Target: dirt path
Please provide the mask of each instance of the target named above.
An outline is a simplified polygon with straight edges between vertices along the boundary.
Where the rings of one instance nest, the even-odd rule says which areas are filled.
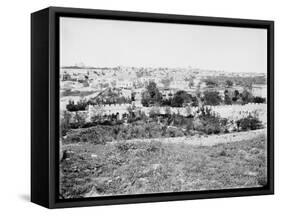
[[[197,135],[190,137],[182,137],[162,138],[140,139],[136,139],[128,140],[125,142],[130,142],[159,141],[164,144],[169,144],[174,143],[188,145],[207,146],[211,146],[224,143],[231,142],[243,141],[250,140],[262,134],[267,134],[267,130],[265,129],[260,129],[258,130],[249,131],[243,132],[237,132],[233,133],[216,135],[196,136]],[[112,144],[118,142],[116,141],[112,142],[110,143]]]

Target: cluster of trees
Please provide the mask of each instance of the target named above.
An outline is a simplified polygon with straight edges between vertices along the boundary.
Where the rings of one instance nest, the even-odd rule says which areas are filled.
[[[65,112],[60,124],[61,128],[61,136],[65,136],[70,129],[81,128],[89,128],[85,130],[78,130],[79,136],[72,133],[65,139],[70,139],[71,142],[78,140],[87,142],[90,141],[95,143],[99,140],[95,138],[89,140],[88,138],[83,139],[84,135],[80,134],[81,131],[83,134],[88,130],[96,130],[93,128],[107,128],[103,133],[108,134],[103,138],[118,139],[147,138],[169,137],[184,136],[196,133],[211,134],[227,133],[231,131],[230,126],[237,131],[255,130],[263,127],[262,122],[256,117],[251,115],[242,118],[234,122],[230,122],[226,119],[220,117],[216,115],[209,109],[205,107],[202,107],[198,116],[188,116],[188,117],[177,114],[173,114],[169,113],[165,114],[161,114],[155,110],[147,116],[143,113],[139,112],[139,113],[132,112],[127,115],[127,124],[123,124],[125,119],[118,121],[116,116],[112,115],[104,116],[100,116],[93,118],[91,122],[86,122],[82,115],[76,113],[74,117],[74,122],[70,123],[70,113]],[[89,136],[93,136],[92,131]]]
[[[198,105],[198,101],[196,97],[189,94],[185,91],[182,90],[177,92],[172,96],[168,98],[167,99],[163,98],[161,93],[157,87],[156,83],[152,81],[150,81],[146,88],[146,89],[142,94],[142,99],[141,101],[142,105],[147,107],[152,106],[165,106],[178,107],[182,107],[185,105],[189,104],[192,106],[196,106]]]
[[[224,90],[224,100],[218,91],[212,90],[208,90],[204,91],[202,95],[193,96],[182,90],[178,91],[173,95],[167,98],[163,98],[161,93],[157,87],[156,83],[151,81],[147,86],[145,91],[142,93],[142,97],[141,101],[142,105],[146,107],[153,106],[164,106],[179,107],[183,107],[187,105],[192,106],[198,106],[200,100],[204,105],[210,105],[217,106],[215,105],[225,104],[229,105],[234,104],[260,103],[265,103],[267,99],[260,97],[254,97],[249,90],[243,90],[241,93],[237,90],[232,91],[228,89]],[[133,93],[129,99],[129,97],[119,96],[111,93],[105,97],[98,97],[94,99],[86,100],[85,99],[78,101],[75,105],[74,101],[70,100],[66,107],[69,112],[80,111],[86,110],[88,105],[113,104],[119,104],[130,103],[135,100],[135,96]],[[227,85],[231,85],[230,81]]]
[[[246,90],[246,89],[241,92],[241,93],[237,90],[231,91],[226,89],[224,93],[224,103],[227,104],[239,104],[256,103],[265,103],[266,101],[266,99],[258,96],[253,96],[250,91]]]
[[[115,97],[99,98],[91,99],[88,101],[88,105],[98,105],[105,104],[103,105],[119,104],[130,103],[132,102],[131,98],[126,97],[122,96],[117,96],[119,97]]]
[[[84,100],[79,100],[75,105],[75,102],[71,100],[70,99],[67,105],[66,104],[66,109],[71,112],[80,111],[85,111],[87,106],[88,106],[88,101]]]
[[[202,102],[206,105],[214,105],[212,106],[218,105],[222,103],[222,99],[219,93],[220,92],[214,91],[206,91],[202,94],[204,95],[201,97]]]
[[[141,101],[142,105],[147,107],[152,105],[156,105],[160,106],[161,104],[162,96],[158,88],[157,87],[156,83],[152,81],[150,81],[146,88],[146,90],[142,93],[142,97]]]
[[[211,87],[212,84],[214,84],[217,86],[219,86],[232,87],[234,83],[237,85],[246,87],[250,87],[254,84],[266,84],[266,78],[265,76],[243,77],[235,76],[229,77],[231,76],[218,75],[220,76],[208,77],[204,80],[207,86],[209,83]]]
[[[182,107],[186,105],[197,106],[198,106],[198,101],[197,97],[193,96],[192,95],[187,93],[186,91],[181,90],[177,92],[176,91],[175,95],[167,99],[162,99],[161,104],[161,105],[165,106],[178,107]]]
[[[133,101],[129,98],[122,96],[114,98],[99,98],[87,100],[83,99],[79,100],[75,105],[75,102],[71,100],[70,99],[67,105],[66,104],[66,109],[71,112],[80,111],[84,111],[86,110],[88,105],[93,105],[93,106],[98,105],[102,105],[121,104],[130,103]]]
[[[205,105],[214,105],[227,104],[225,105],[238,104],[257,103],[265,103],[266,101],[266,99],[261,97],[256,96],[256,97],[253,96],[250,91],[246,90],[243,90],[241,93],[237,90],[231,91],[226,89],[224,92],[224,98],[223,100],[218,91],[206,91],[203,93],[203,97],[201,97],[201,99]]]
[[[155,82],[150,81],[147,86],[145,91],[143,92],[141,101],[143,106],[149,107],[150,106],[161,106],[182,107],[188,105],[194,106],[198,106],[200,100],[204,105],[212,105],[214,106],[222,104],[236,104],[259,103],[265,103],[265,98],[259,97],[254,97],[249,90],[245,90],[241,93],[237,90],[231,91],[226,88],[224,95],[224,100],[218,91],[214,90],[208,90],[204,91],[202,95],[198,94],[197,97],[187,93],[186,91],[181,90],[177,92],[173,95],[167,99],[163,98],[161,93],[157,87]],[[213,87],[217,86],[216,82],[210,81],[206,84]],[[225,84],[229,87],[233,85],[232,81],[227,80]]]

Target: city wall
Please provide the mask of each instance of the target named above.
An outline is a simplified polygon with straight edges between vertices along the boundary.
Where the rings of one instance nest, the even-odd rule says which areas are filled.
[[[220,117],[235,121],[244,117],[248,116],[250,114],[258,117],[265,125],[267,121],[267,104],[260,104],[250,103],[243,105],[229,105],[209,106],[205,106],[205,109],[209,108],[213,114],[220,116]],[[129,109],[132,108],[132,104],[114,104],[110,105],[104,105],[94,106],[90,105],[86,111],[79,111],[78,113],[86,119],[86,121],[90,121],[93,116],[115,115],[119,114],[119,118],[122,118],[124,115],[129,113]],[[197,116],[200,112],[199,107],[183,107],[179,108],[169,107],[150,107],[136,106],[135,109],[140,111],[144,113],[148,116],[152,112],[163,114],[179,114],[183,116],[190,116],[188,115]],[[72,112],[72,116],[73,118],[76,112]]]

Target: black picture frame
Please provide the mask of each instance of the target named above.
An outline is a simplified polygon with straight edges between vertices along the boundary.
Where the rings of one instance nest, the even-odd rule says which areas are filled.
[[[153,202],[212,198],[246,196],[274,194],[274,21],[239,19],[195,16],[131,12],[102,10],[50,7],[31,14],[31,201],[48,208],[57,208],[87,206],[120,204]],[[68,17],[92,18],[105,19],[139,21],[144,21],[164,23],[190,24],[254,28],[260,28],[267,29],[267,51],[268,119],[268,149],[267,153],[268,173],[268,184],[261,188],[233,189],[229,189],[206,191],[182,192],[115,196],[62,200],[58,198],[59,154],[59,85],[59,17]]]

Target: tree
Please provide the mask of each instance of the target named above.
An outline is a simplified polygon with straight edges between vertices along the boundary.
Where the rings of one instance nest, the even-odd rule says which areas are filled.
[[[234,92],[234,96],[232,97],[232,101],[235,102],[237,102],[240,96],[240,94],[238,90],[235,90]]]
[[[137,92],[132,92],[131,95],[131,101],[135,101],[136,93]]]
[[[193,102],[192,101],[192,96],[185,91],[182,90],[177,92],[176,93],[173,98],[171,102],[171,106],[174,107],[181,107],[185,104]]]
[[[219,94],[219,92],[215,91],[205,91],[203,94],[203,100],[205,105],[218,105],[220,104],[222,100]]]
[[[165,98],[161,100],[161,105],[164,106],[171,106],[172,100],[172,98],[165,99]]]
[[[233,82],[230,80],[226,80],[225,84],[227,85],[225,86],[229,88],[233,86]]]
[[[195,87],[194,86],[194,80],[191,78],[189,81],[189,85],[188,83],[189,88]]]
[[[210,79],[206,79],[208,80],[205,80],[206,85],[209,87],[214,87],[218,86],[218,83],[215,81]]]
[[[142,94],[142,98],[141,103],[142,101],[143,106],[147,106],[159,104],[161,103],[162,96],[160,92],[157,87],[156,83],[152,81],[150,81],[147,86],[146,89]]]
[[[253,100],[254,103],[265,103],[266,101],[266,99],[262,97],[256,96],[258,97],[254,97]]]
[[[245,89],[242,93],[241,95],[243,104],[246,104],[252,102],[252,96],[250,92]]]
[[[74,103],[74,101],[70,100],[69,101],[67,105],[66,104],[66,109],[71,112],[72,111],[77,111],[77,109]]]
[[[88,107],[88,102],[84,99],[80,99],[77,103],[76,105],[74,102],[75,101],[69,100],[69,101],[67,105],[66,104],[66,109],[71,112],[75,111],[86,110],[87,105]]]
[[[225,90],[224,93],[224,103],[228,105],[232,104],[232,102],[229,91],[227,90]]]
[[[199,104],[198,98],[195,96],[194,97],[193,95],[192,100],[191,106],[196,106],[196,108]]]

